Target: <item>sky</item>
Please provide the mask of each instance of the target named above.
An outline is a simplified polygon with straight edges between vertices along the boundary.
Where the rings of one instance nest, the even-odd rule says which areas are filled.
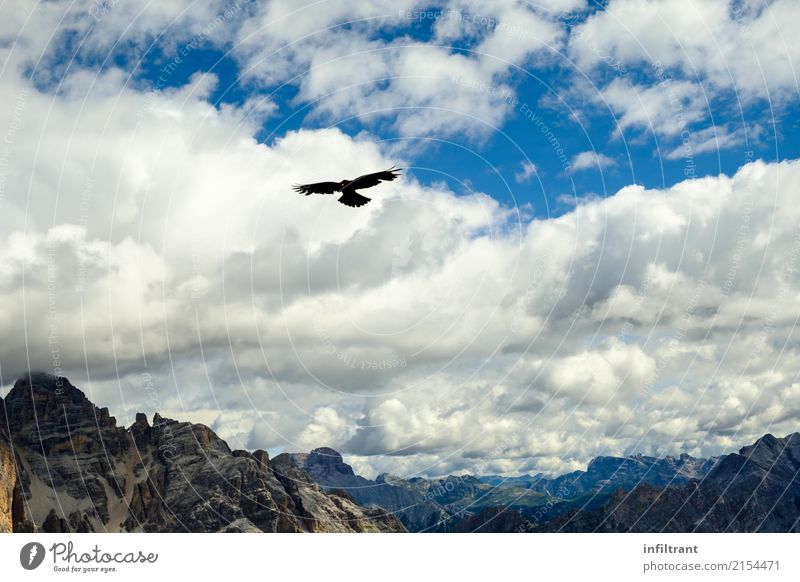
[[[768,432],[781,436],[797,430],[800,399],[797,320],[800,313],[800,168],[798,3],[792,0],[523,0],[419,2],[267,1],[27,0],[0,3],[0,282],[0,381],[4,394],[27,369],[61,373],[128,426],[138,411],[208,424],[234,448],[299,451],[331,445],[365,477],[385,472],[401,475],[560,473],[581,468],[594,456],[634,454],[710,456],[733,451]],[[355,210],[324,196],[298,197],[291,184],[350,178],[394,165],[404,168],[402,178],[369,191],[372,203]]]

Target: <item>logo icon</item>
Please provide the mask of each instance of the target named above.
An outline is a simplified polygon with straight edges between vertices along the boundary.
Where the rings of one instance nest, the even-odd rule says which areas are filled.
[[[23,568],[27,570],[33,570],[40,566],[45,557],[45,549],[43,545],[37,542],[30,542],[23,546],[20,552],[20,562]]]

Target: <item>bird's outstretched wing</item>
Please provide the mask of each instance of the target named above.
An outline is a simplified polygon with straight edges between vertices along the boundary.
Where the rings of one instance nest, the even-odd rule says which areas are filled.
[[[393,167],[388,170],[364,175],[360,176],[346,184],[342,191],[344,193],[374,186],[378,184],[382,181],[391,181],[397,178],[401,170]]]
[[[371,200],[371,198],[366,197],[354,191],[345,189],[343,195],[337,200],[341,203],[351,207],[358,207],[362,206]]]
[[[315,183],[303,185],[294,185],[293,188],[296,192],[307,195],[314,194],[332,194],[335,192],[340,191],[341,184],[336,182],[318,182],[320,183]]]

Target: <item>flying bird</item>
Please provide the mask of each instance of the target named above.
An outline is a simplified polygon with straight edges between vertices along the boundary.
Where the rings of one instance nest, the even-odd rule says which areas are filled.
[[[375,186],[384,181],[392,181],[400,175],[400,169],[393,167],[384,171],[363,175],[350,181],[346,179],[339,182],[324,182],[302,185],[294,185],[293,188],[296,192],[307,195],[314,194],[332,194],[340,191],[343,195],[337,200],[343,204],[352,207],[361,207],[372,199],[362,195],[356,190]]]

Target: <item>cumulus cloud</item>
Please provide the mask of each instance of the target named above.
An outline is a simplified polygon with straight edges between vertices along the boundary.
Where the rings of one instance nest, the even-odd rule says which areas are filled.
[[[566,76],[571,89],[592,107],[606,107],[615,117],[614,134],[636,139],[649,136],[655,138],[659,154],[671,159],[689,156],[731,148],[744,143],[757,143],[763,135],[761,127],[769,123],[768,111],[779,109],[795,98],[798,90],[797,73],[800,62],[800,49],[788,40],[800,21],[800,6],[790,0],[769,2],[652,0],[647,2],[632,0],[614,0],[580,21],[571,29],[567,46],[570,66],[580,74]]]
[[[245,77],[260,85],[270,86],[289,80],[299,83],[298,103],[308,103],[312,114],[329,121],[354,116],[364,122],[389,120],[396,131],[405,136],[464,134],[481,139],[499,127],[511,110],[514,92],[507,80],[514,70],[534,59],[552,59],[565,41],[565,31],[559,15],[578,6],[580,2],[554,2],[542,5],[505,1],[488,4],[466,0],[454,0],[436,8],[422,9],[414,1],[370,2],[356,6],[343,0],[320,3],[269,2],[242,25],[232,54],[242,63]],[[427,42],[409,36],[408,28],[432,25],[433,37]],[[452,50],[454,40],[467,41],[470,51]]]
[[[601,170],[615,166],[616,164],[615,160],[604,154],[593,151],[585,151],[576,155],[572,161],[570,166],[572,171],[577,171],[594,169]]]
[[[627,65],[657,66],[665,70],[674,70],[689,78],[698,79],[708,88],[735,88],[741,98],[783,99],[797,91],[796,73],[800,58],[800,48],[789,40],[800,21],[800,7],[791,0],[779,0],[767,3],[752,3],[727,0],[653,0],[645,3],[634,0],[613,0],[602,10],[596,12],[578,27],[570,43],[570,50],[579,66],[589,68],[604,66],[604,56],[610,56],[614,61]]]
[[[261,119],[276,112],[269,99],[216,107],[207,102],[217,78],[198,74],[182,86],[158,92],[126,82],[126,73],[112,67],[82,83],[80,67],[55,94],[23,75],[22,56],[45,52],[47,37],[34,35],[17,43],[20,52],[0,80],[0,126],[9,138],[0,169],[0,322],[6,339],[0,346],[0,384],[29,368],[60,369],[129,423],[138,409],[209,423],[235,446],[295,450],[327,445],[340,449],[364,473],[571,471],[594,455],[641,451],[716,454],[771,431],[782,435],[796,429],[800,242],[797,233],[800,162],[749,163],[734,174],[685,181],[660,190],[630,185],[602,199],[589,199],[559,217],[528,219],[483,192],[461,197],[442,185],[422,186],[409,175],[380,187],[373,202],[356,213],[327,197],[298,197],[288,186],[391,165],[385,146],[366,133],[353,137],[336,128],[291,130],[269,144],[257,141]],[[547,3],[552,12],[499,2],[488,15],[500,22],[524,23],[531,36],[518,45],[499,25],[469,34],[482,56],[464,56],[435,44],[403,50],[366,32],[397,25],[397,3],[358,8],[332,1],[316,12],[279,2],[246,11],[236,29],[242,44],[238,57],[254,83],[270,83],[301,72],[299,102],[319,100],[316,113],[343,115],[365,99],[377,109],[413,105],[435,112],[396,116],[398,132],[454,130],[431,106],[445,75],[460,74],[470,91],[454,94],[450,112],[471,112],[484,123],[502,122],[494,101],[506,96],[480,88],[504,86],[509,66],[543,56],[563,39],[557,11],[579,9],[580,2]],[[691,80],[672,82],[673,102],[662,85],[637,87],[609,82],[602,93],[626,131],[654,127],[657,134],[675,140],[687,124],[702,124],[704,100]],[[697,152],[711,141],[738,140],[737,130],[720,125],[717,133],[695,133]],[[167,11],[143,26],[142,39],[184,13]],[[605,156],[583,151],[572,167],[609,167]],[[622,63],[639,57],[621,40],[608,48]],[[583,24],[599,39],[609,25],[598,12]],[[645,18],[630,3],[612,2],[615,13]],[[664,111],[677,101],[685,110],[683,124]],[[199,31],[219,6],[183,28]],[[443,40],[456,33],[440,21],[432,32]],[[351,80],[335,78],[349,63],[359,65]],[[345,7],[356,23],[338,28]],[[532,178],[535,167],[523,164],[521,180]],[[365,88],[358,83],[383,76],[387,81]],[[747,16],[756,31],[764,13]],[[424,64],[433,78],[419,79]]]
[[[328,443],[353,456],[365,471],[385,469],[398,457],[409,471],[564,469],[595,454],[644,449],[712,453],[770,430],[783,433],[793,428],[790,409],[797,355],[793,313],[797,313],[797,211],[792,196],[800,181],[799,163],[751,163],[734,175],[686,181],[662,191],[630,186],[605,199],[591,200],[560,217],[521,223],[515,211],[482,194],[462,198],[442,188],[424,187],[407,178],[386,186],[364,213],[354,213],[326,198],[298,198],[285,186],[299,179],[318,180],[357,161],[380,167],[388,162],[374,143],[331,130],[293,131],[271,146],[256,143],[240,111],[213,109],[190,86],[160,96],[145,108],[138,136],[120,122],[143,108],[148,95],[123,90],[114,104],[101,94],[81,117],[81,132],[66,139],[77,111],[69,93],[56,98],[49,122],[18,135],[13,148],[20,176],[7,175],[6,232],[0,264],[3,327],[9,337],[0,354],[5,379],[30,366],[52,368],[55,346],[60,366],[79,379],[89,360],[93,394],[102,403],[117,403],[130,415],[138,407],[208,422],[241,446],[301,449]],[[25,124],[35,124],[53,99],[27,86]],[[140,378],[146,362],[158,391],[157,403]],[[39,134],[52,145],[34,165]],[[20,224],[27,203],[28,229]]]

